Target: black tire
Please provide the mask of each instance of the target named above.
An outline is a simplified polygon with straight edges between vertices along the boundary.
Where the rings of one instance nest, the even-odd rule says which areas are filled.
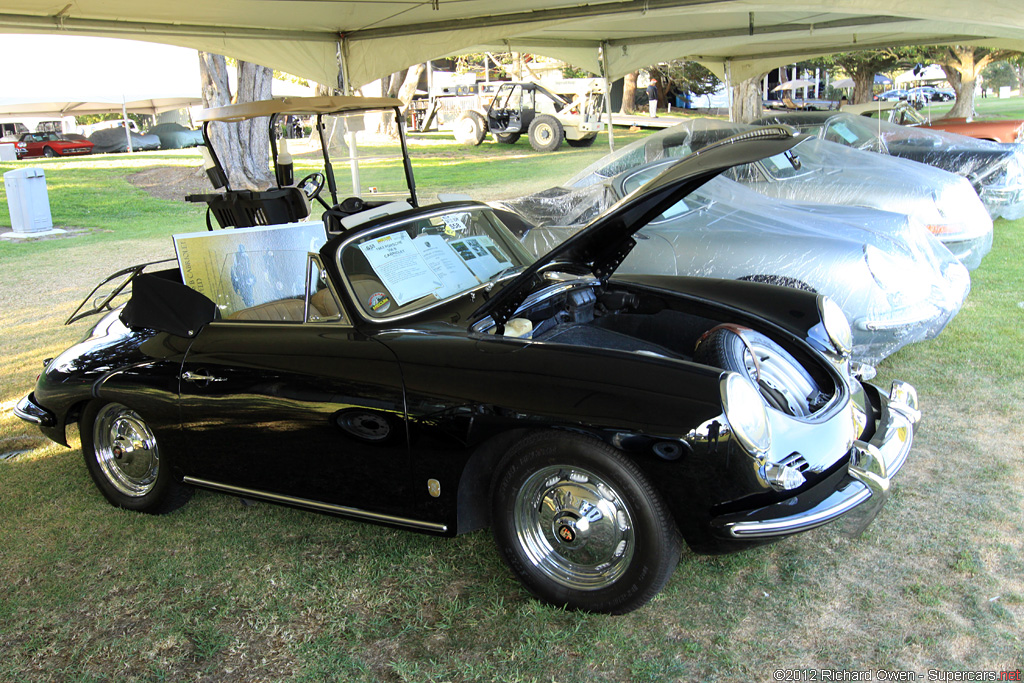
[[[559,147],[564,137],[564,131],[562,125],[555,117],[548,115],[538,115],[530,124],[528,132],[529,143],[534,150],[540,152],[551,152]]]
[[[514,133],[497,133],[493,134],[494,138],[501,144],[515,144],[521,138],[521,133],[518,132]]]
[[[80,421],[80,430],[83,454],[86,466],[95,484],[107,500],[116,507],[147,513],[159,514],[169,512],[185,504],[192,495],[192,489],[175,480],[165,454],[161,454],[152,431],[141,416],[133,410],[120,403],[93,401],[86,409]]]
[[[740,281],[745,281],[762,283],[792,288],[817,294],[817,290],[801,280],[787,276],[773,275],[762,275],[752,275],[739,278]]]
[[[680,535],[663,499],[637,465],[619,451],[599,441],[574,434],[558,432],[538,432],[520,441],[503,459],[492,487],[492,532],[504,560],[532,595],[557,607],[620,615],[638,608],[654,597],[669,579],[680,557]]]
[[[592,136],[574,140],[566,138],[566,142],[570,147],[579,148],[590,148],[594,143],[597,137],[596,134]]]
[[[698,344],[693,358],[696,362],[738,373],[747,378],[757,387],[769,406],[793,416],[808,416],[817,408],[822,400],[822,394],[817,383],[792,355],[765,335],[749,329],[738,330],[733,326],[720,326],[710,331]],[[758,361],[756,365],[752,354],[756,354]]]
[[[50,158],[56,157],[57,153],[50,146],[45,146],[43,152],[45,157]]]
[[[484,119],[478,112],[471,110],[467,110],[462,113],[456,121],[453,131],[454,137],[458,143],[468,146],[477,146],[481,144],[486,134],[486,125]]]

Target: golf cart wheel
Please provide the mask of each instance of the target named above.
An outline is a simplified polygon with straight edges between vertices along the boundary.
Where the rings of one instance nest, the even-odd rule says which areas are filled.
[[[567,137],[566,141],[570,147],[579,148],[587,148],[592,146],[596,139],[596,133],[595,135],[575,140],[569,139]]]
[[[553,151],[559,147],[564,136],[564,131],[562,125],[555,117],[548,115],[539,115],[530,123],[528,134],[530,145],[537,152],[548,152]]]
[[[486,126],[483,117],[477,112],[471,110],[467,110],[460,115],[455,124],[453,131],[456,141],[467,146],[477,146],[481,144],[486,134]]]
[[[175,480],[166,459],[160,451],[154,432],[140,414],[123,404],[94,401],[86,409],[80,421],[80,430],[83,454],[88,471],[101,493],[113,506],[148,513],[165,513],[180,507],[191,497],[192,490]]]
[[[515,132],[517,133],[495,133],[494,136],[497,141],[502,144],[514,144],[521,138],[521,133]]]
[[[679,559],[680,535],[663,499],[640,468],[623,453],[602,442],[575,434],[541,431],[519,442],[503,459],[492,489],[492,528],[497,545],[507,564],[533,595],[556,606],[618,615],[638,608],[655,596],[669,579]]]

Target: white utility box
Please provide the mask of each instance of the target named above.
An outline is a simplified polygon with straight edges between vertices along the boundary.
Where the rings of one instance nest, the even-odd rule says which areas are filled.
[[[16,149],[14,143],[0,143],[0,161],[17,161],[17,156]]]
[[[4,180],[12,226],[14,233],[26,234],[50,231],[53,227],[44,170],[36,167],[31,167],[14,170],[4,173]]]

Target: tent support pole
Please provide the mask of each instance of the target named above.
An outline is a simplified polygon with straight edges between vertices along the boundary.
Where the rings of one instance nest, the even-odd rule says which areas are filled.
[[[614,139],[611,104],[611,84],[608,77],[608,70],[607,57],[608,43],[604,42],[599,49],[600,60],[602,72],[605,105],[607,116],[607,121],[608,139],[610,152],[614,152]]]
[[[127,149],[128,153],[132,153],[133,151],[131,136],[128,120],[124,95],[122,95],[122,121],[124,128],[127,141]]]

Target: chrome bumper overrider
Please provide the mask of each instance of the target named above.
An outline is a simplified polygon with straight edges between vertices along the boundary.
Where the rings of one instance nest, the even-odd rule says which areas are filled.
[[[19,418],[27,422],[43,427],[49,427],[56,425],[56,419],[54,415],[34,402],[34,398],[31,393],[21,399],[16,405],[13,412]]]
[[[850,531],[855,534],[867,527],[888,499],[890,480],[904,465],[912,444],[914,429],[921,418],[916,391],[911,385],[897,380],[892,386],[887,400],[882,399],[881,414],[874,437],[868,442],[856,440],[851,448],[848,475],[836,490],[811,508],[792,514],[792,501],[785,501],[752,512],[744,516],[757,518],[737,520],[735,514],[717,520],[712,524],[736,539],[754,539],[788,535],[818,527],[856,510],[857,526]]]

